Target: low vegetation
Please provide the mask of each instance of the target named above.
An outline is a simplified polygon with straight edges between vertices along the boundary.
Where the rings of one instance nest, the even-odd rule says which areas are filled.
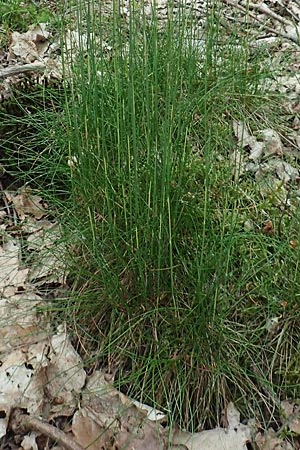
[[[238,157],[239,147],[231,125],[241,121],[256,131],[276,125],[276,109],[280,100],[268,91],[268,81],[273,74],[262,53],[253,51],[248,38],[241,38],[237,47],[234,33],[223,39],[217,15],[213,11],[206,27],[206,39],[195,45],[195,36],[190,33],[189,17],[176,17],[163,29],[156,19],[143,17],[140,11],[131,14],[127,24],[118,12],[104,25],[109,31],[109,52],[104,52],[107,36],[100,35],[102,17],[85,10],[78,4],[78,25],[91,32],[86,43],[80,42],[80,51],[71,68],[72,75],[60,92],[34,93],[39,96],[16,119],[21,134],[7,140],[11,172],[42,193],[63,229],[63,237],[69,249],[69,297],[55,300],[55,313],[68,323],[88,363],[104,365],[115,375],[115,385],[135,398],[166,411],[176,422],[189,429],[214,426],[219,421],[223,406],[232,400],[247,417],[256,416],[268,424],[276,418],[281,399],[299,396],[299,262],[299,226],[297,201],[289,208],[274,195],[262,196],[252,172],[242,172]]]

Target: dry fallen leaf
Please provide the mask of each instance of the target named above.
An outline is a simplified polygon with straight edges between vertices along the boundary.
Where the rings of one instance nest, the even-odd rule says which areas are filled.
[[[105,373],[100,371],[95,371],[93,375],[88,378],[85,389],[82,392],[81,408],[74,415],[72,425],[72,431],[79,444],[84,447],[88,446],[94,450],[101,450],[107,441],[119,448],[134,448],[137,450],[158,450],[164,448],[167,437],[167,432],[158,422],[154,422],[147,417],[150,408],[137,402],[138,406],[129,398],[114,388],[110,382],[106,381]]]
[[[249,129],[245,123],[240,121],[235,121],[234,119],[233,124],[233,130],[238,142],[238,146],[243,148],[247,146],[251,146],[256,140],[251,134]]]
[[[166,432],[160,428],[158,424],[153,423],[146,420],[139,427],[138,431],[133,432],[125,428],[115,437],[115,442],[116,448],[142,450],[163,450],[167,448],[166,443]]]
[[[27,237],[27,249],[35,251],[35,256],[32,261],[28,276],[28,280],[36,286],[47,283],[57,283],[61,285],[65,284],[67,274],[66,270],[67,252],[67,248],[63,242],[59,226],[55,223],[50,225],[46,222],[45,227]]]
[[[30,26],[27,32],[24,33],[14,32],[11,35],[11,40],[9,48],[9,59],[15,59],[15,57],[19,57],[23,59],[26,63],[29,63],[39,59],[44,55],[47,50],[49,46],[48,40],[51,34],[46,30],[46,23],[41,23],[39,24]]]
[[[173,445],[172,449],[175,450],[179,446],[183,446],[190,450],[247,450],[247,443],[251,442],[251,430],[250,426],[241,424],[240,421],[240,415],[233,404],[234,403],[229,403],[226,412],[228,424],[228,428],[217,428],[210,430],[192,434],[187,432],[180,431],[176,431],[173,437],[172,444]]]
[[[248,147],[250,148],[250,152],[249,159],[256,161],[260,159],[263,154],[264,149],[264,145],[262,142],[258,142],[256,138],[250,132],[247,126],[244,122],[238,121],[233,121],[233,129],[238,141],[238,146],[243,148]]]
[[[244,171],[243,164],[243,156],[242,152],[238,149],[234,150],[230,157],[231,173],[235,182],[237,181]]]
[[[21,443],[21,448],[25,450],[39,450],[36,440],[37,436],[35,432],[31,432],[24,437]]]
[[[297,435],[300,435],[300,402],[294,401],[295,402],[291,403],[288,401],[282,401],[281,404],[285,417],[285,426],[288,426],[289,430],[293,433]]]
[[[251,146],[251,150],[249,155],[249,159],[255,161],[259,160],[263,154],[264,148],[264,144],[261,142],[255,140],[255,141]]]
[[[46,315],[36,313],[37,308],[45,305],[42,298],[32,292],[17,294],[12,295],[8,298],[0,297],[0,315],[1,319],[0,336],[0,353],[10,352],[15,348],[35,343],[41,340],[46,339],[49,326],[48,321],[46,323]]]
[[[268,165],[263,165],[261,164],[259,168],[255,174],[255,178],[261,195],[266,198],[270,198],[274,204],[278,205],[285,204],[286,202],[288,192],[287,192],[284,182],[277,177],[269,167]]]
[[[285,183],[287,183],[290,181],[295,181],[300,178],[299,177],[299,173],[298,169],[294,167],[290,164],[284,161],[277,159],[272,159],[274,160],[269,161],[268,166],[271,170],[275,171],[277,176],[281,180]]]
[[[137,401],[133,399],[131,399],[132,403],[139,409],[146,412],[147,414],[147,418],[152,421],[159,422],[163,422],[167,420],[167,418],[166,414],[163,413],[157,409]]]
[[[273,222],[270,220],[269,220],[265,222],[262,228],[262,233],[266,235],[273,236],[275,234],[274,225],[273,227]]]
[[[84,415],[81,411],[77,411],[73,416],[72,427],[72,431],[76,440],[83,448],[87,448],[91,450],[99,450],[109,448],[111,441],[112,434],[109,430],[104,428],[95,421],[92,417]]]
[[[25,220],[26,216],[30,215],[37,219],[41,219],[47,212],[42,202],[42,198],[38,195],[34,195],[29,187],[20,189],[19,193],[11,193],[7,191],[4,192],[5,196],[6,196],[7,200],[13,204],[16,211],[20,220]]]
[[[286,441],[282,438],[280,438],[276,432],[272,429],[269,429],[267,432],[263,433],[258,433],[255,437],[255,443],[258,449],[261,450],[294,450],[293,446]]]
[[[290,240],[289,243],[289,245],[291,249],[295,249],[299,247],[299,241],[297,240]]]
[[[49,363],[45,369],[48,381],[45,390],[48,400],[51,404],[51,413],[53,416],[57,415],[69,415],[73,414],[78,404],[79,395],[86,381],[86,374],[82,366],[82,360],[71,344],[69,337],[61,325],[57,333],[52,337],[50,351],[47,356]]]
[[[11,409],[16,406],[23,408],[29,412],[27,413],[39,414],[42,412],[42,408],[44,401],[44,390],[43,386],[47,381],[41,372],[38,376],[33,368],[27,361],[25,352],[20,349],[14,351],[10,354],[2,358],[2,365],[0,369],[0,429],[3,433],[1,437],[6,433],[7,422]]]
[[[261,135],[263,136],[264,148],[264,152],[265,156],[269,156],[274,155],[282,156],[283,152],[283,148],[280,136],[279,135],[275,130],[271,129],[265,129],[260,131]]]
[[[16,239],[8,237],[6,241],[0,248],[0,292],[5,290],[9,286],[13,286],[15,291],[16,291],[18,287],[24,287],[27,277],[29,270],[28,268],[20,268],[21,260],[20,262],[21,251],[20,242]]]

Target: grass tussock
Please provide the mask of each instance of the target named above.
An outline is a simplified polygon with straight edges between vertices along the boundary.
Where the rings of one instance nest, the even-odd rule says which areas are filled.
[[[92,32],[73,65],[65,96],[57,97],[55,108],[36,107],[31,113],[30,123],[35,135],[30,145],[19,146],[18,161],[31,185],[42,185],[48,201],[54,205],[70,250],[70,283],[72,294],[61,306],[64,318],[69,320],[84,346],[114,373],[116,384],[135,398],[168,411],[172,418],[189,429],[213,426],[219,421],[222,407],[232,399],[244,413],[270,419],[281,398],[299,395],[298,356],[299,322],[297,318],[299,283],[299,246],[291,246],[289,241],[300,233],[296,215],[286,215],[272,202],[261,197],[250,174],[234,177],[237,169],[230,155],[237,146],[232,131],[232,120],[242,120],[256,126],[271,105],[270,99],[263,87],[268,71],[263,72],[261,55],[251,54],[246,41],[235,47],[228,38],[224,44],[216,15],[208,20],[205,43],[197,47],[184,17],[171,21],[163,31],[157,19],[141,20],[142,14],[132,14],[126,25],[118,12],[104,28],[109,29],[112,49],[108,57],[102,49],[106,37],[97,33],[103,17],[81,9],[78,25]],[[261,226],[269,217],[280,226],[280,233],[266,235],[261,232]],[[250,230],[243,225],[250,220],[255,224]],[[25,114],[17,123],[29,121]]]

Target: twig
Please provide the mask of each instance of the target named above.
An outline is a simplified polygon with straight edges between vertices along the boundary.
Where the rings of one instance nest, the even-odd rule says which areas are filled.
[[[264,29],[278,36],[291,41],[298,45],[299,45],[299,39],[282,32],[278,31],[273,28],[266,25],[265,24],[262,19],[257,18],[256,16],[243,6],[238,4],[237,4],[235,0],[223,0],[223,2],[240,10],[243,12],[248,13],[250,17],[251,17],[257,22],[262,24]],[[289,25],[293,25],[292,22],[287,21]],[[268,15],[267,11],[265,13]]]
[[[2,69],[0,69],[0,78],[4,78],[9,77],[9,76],[18,74],[33,71],[44,71],[46,66],[44,65],[46,64],[36,61],[30,64],[18,65],[12,66]]]
[[[250,2],[243,1],[242,0],[241,5],[247,9],[250,8],[248,9],[256,10],[271,17],[276,20],[286,25],[290,25],[291,23],[290,21],[272,11],[267,5],[263,3],[259,4],[255,4]]]
[[[61,446],[66,450],[84,450],[73,438],[68,436],[62,431],[53,426],[52,426],[45,422],[33,417],[23,413],[21,409],[17,408],[12,411],[10,419],[10,427],[14,433],[26,433],[30,431],[35,431],[49,437],[51,439]]]

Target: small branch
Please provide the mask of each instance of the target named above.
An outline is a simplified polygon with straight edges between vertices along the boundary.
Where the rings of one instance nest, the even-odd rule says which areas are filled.
[[[291,41],[296,44],[299,45],[299,39],[293,36],[291,36],[285,33],[278,31],[273,28],[266,25],[265,24],[262,19],[257,18],[256,16],[243,6],[239,4],[237,4],[235,0],[223,0],[223,2],[240,10],[245,13],[248,13],[250,17],[254,19],[256,22],[261,23],[264,29],[278,36]],[[266,15],[270,15],[267,11],[263,8],[264,12]],[[293,25],[292,22],[287,21],[288,25]],[[256,6],[260,6],[258,5],[253,5]],[[252,5],[251,2],[250,5]]]
[[[23,434],[33,431],[37,432],[48,437],[54,441],[60,446],[64,447],[65,450],[84,450],[72,437],[67,436],[64,432],[49,424],[36,418],[30,416],[25,414],[21,409],[17,408],[12,411],[10,419],[10,427],[14,433],[19,433]]]
[[[10,76],[27,72],[35,71],[39,71],[40,72],[45,70],[45,64],[37,61],[33,62],[35,63],[20,65],[10,66],[6,68],[2,69],[0,69],[0,78],[5,78]]]
[[[256,10],[286,25],[290,25],[291,23],[290,21],[272,11],[267,5],[263,3],[259,4],[255,4],[247,1],[242,1],[241,4],[244,8],[254,10]]]

